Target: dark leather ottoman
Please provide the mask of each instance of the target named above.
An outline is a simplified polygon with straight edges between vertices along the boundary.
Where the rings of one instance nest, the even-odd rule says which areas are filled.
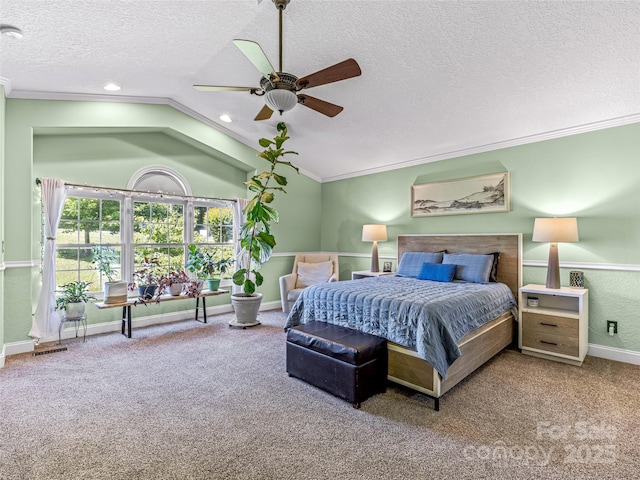
[[[290,328],[287,333],[286,352],[286,367],[288,374],[351,402],[355,409],[360,407],[360,403],[375,394],[385,392],[387,378],[387,339],[339,326],[316,321]]]

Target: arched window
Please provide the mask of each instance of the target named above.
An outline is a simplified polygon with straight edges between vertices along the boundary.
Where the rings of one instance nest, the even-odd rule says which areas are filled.
[[[158,259],[157,274],[161,275],[170,271],[184,269],[189,244],[196,243],[200,250],[210,252],[216,258],[234,258],[234,244],[235,232],[232,213],[233,201],[217,199],[193,197],[188,181],[176,171],[162,166],[150,166],[136,172],[129,181],[127,190],[96,187],[69,185],[63,214],[57,237],[63,241],[58,243],[56,284],[59,286],[74,280],[88,281],[92,283],[91,291],[99,292],[107,278],[96,271],[92,258],[97,250],[111,254],[115,279],[131,281],[134,272],[146,259],[154,258]],[[227,273],[223,277],[229,285],[231,273]]]

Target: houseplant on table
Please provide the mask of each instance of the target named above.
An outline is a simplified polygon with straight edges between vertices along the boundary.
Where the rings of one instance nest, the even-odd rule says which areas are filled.
[[[180,296],[183,290],[183,286],[189,282],[190,280],[186,273],[181,270],[174,270],[166,274],[161,276],[158,283],[158,290],[157,294],[160,295],[166,292],[173,296]]]
[[[203,280],[207,280],[209,291],[215,291],[219,289],[221,277],[229,272],[234,262],[233,258],[224,257],[221,253],[218,259],[215,254],[208,251],[200,251],[196,245],[193,244],[188,246],[188,255],[186,264],[186,268],[191,272],[196,274],[197,278]]]
[[[209,291],[218,291],[222,277],[230,271],[234,263],[232,258],[226,258],[222,256],[216,259],[214,255],[207,252],[205,263],[205,269],[208,276],[207,281]]]
[[[258,325],[257,316],[262,297],[256,290],[263,282],[263,277],[259,271],[262,265],[270,258],[276,242],[271,232],[271,223],[280,221],[278,213],[271,205],[277,191],[286,193],[283,187],[287,185],[287,179],[275,171],[279,165],[291,167],[298,173],[298,168],[281,158],[288,154],[297,154],[297,152],[284,150],[283,145],[288,140],[286,123],[280,122],[277,126],[278,135],[271,139],[261,138],[258,143],[265,149],[257,155],[270,163],[270,169],[255,175],[245,183],[254,195],[249,201],[243,212],[247,218],[240,230],[240,244],[242,251],[239,261],[239,268],[233,275],[234,284],[242,287],[243,292],[231,294],[231,302],[237,317],[230,321],[229,325],[246,327]]]
[[[88,293],[89,282],[79,281],[75,281],[64,285],[62,285],[60,290],[55,291],[60,294],[56,299],[56,309],[66,311],[66,318],[69,320],[74,320],[82,318],[85,313],[85,305],[91,300],[95,300],[96,298]]]
[[[161,278],[155,272],[159,262],[157,258],[144,257],[138,269],[133,272],[133,282],[129,284],[129,289],[133,291],[137,285],[138,292],[141,299],[146,300],[153,298],[155,294]]]
[[[104,284],[104,304],[111,304],[123,302],[127,301],[128,282],[120,280],[115,280],[117,272],[113,269],[112,265],[120,262],[119,254],[113,249],[109,247],[92,246],[92,262],[100,273],[106,276],[107,280]]]

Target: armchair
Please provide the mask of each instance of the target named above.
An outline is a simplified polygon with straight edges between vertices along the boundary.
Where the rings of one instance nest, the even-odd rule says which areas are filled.
[[[339,280],[339,272],[338,255],[332,254],[300,254],[295,256],[294,264],[292,273],[280,277],[279,281],[280,285],[282,308],[283,312],[288,313],[304,288],[311,285],[319,283],[330,282]]]

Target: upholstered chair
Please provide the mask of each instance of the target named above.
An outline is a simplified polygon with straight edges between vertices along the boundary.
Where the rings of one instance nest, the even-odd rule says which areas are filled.
[[[295,256],[294,264],[292,273],[283,276],[279,278],[282,307],[283,312],[288,313],[304,288],[311,285],[339,280],[339,272],[338,255],[332,254],[300,254]]]

